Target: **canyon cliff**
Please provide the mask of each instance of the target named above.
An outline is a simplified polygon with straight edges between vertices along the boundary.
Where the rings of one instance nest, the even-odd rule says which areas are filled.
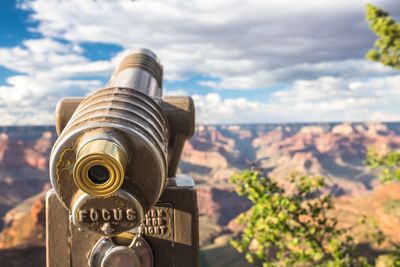
[[[179,171],[191,175],[198,186],[198,198],[201,227],[201,245],[211,244],[219,236],[227,231],[238,231],[238,227],[234,220],[236,216],[250,208],[251,204],[247,199],[238,196],[229,180],[232,175],[244,169],[256,169],[283,183],[286,176],[295,171],[306,174],[321,175],[327,179],[327,189],[337,197],[338,204],[343,210],[352,209],[358,205],[365,206],[368,201],[375,203],[374,197],[384,196],[386,190],[392,191],[389,187],[381,186],[373,172],[365,166],[364,162],[368,148],[373,147],[380,150],[396,149],[400,148],[400,123],[327,123],[325,124],[289,124],[197,126],[195,136],[184,145]],[[55,130],[51,127],[2,127],[0,131],[0,216],[4,218],[0,224],[0,251],[9,257],[13,255],[12,249],[43,248],[44,236],[44,200],[45,192],[48,188],[48,163],[52,145],[56,138]],[[382,218],[383,229],[387,230],[383,224],[399,219],[395,211],[384,213],[385,208],[376,209]],[[397,202],[394,195],[385,202]],[[381,206],[387,205],[378,201]],[[397,232],[392,233],[397,236]]]

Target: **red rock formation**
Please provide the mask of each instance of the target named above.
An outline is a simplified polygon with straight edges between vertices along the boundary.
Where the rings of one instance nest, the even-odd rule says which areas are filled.
[[[194,165],[203,166],[208,166],[212,168],[226,168],[228,167],[228,163],[225,157],[218,151],[208,151],[194,150],[192,145],[190,143],[186,143],[182,154],[182,159],[183,161]]]
[[[0,141],[6,142],[5,143],[5,148],[2,161],[1,162],[2,168],[7,169],[24,168],[26,164],[23,155],[24,155],[24,151],[26,148],[26,146],[23,141],[18,139],[14,139],[13,137],[8,136],[8,139],[4,139]]]
[[[43,246],[45,238],[45,195],[50,186],[48,184],[41,193],[26,200],[7,213],[4,218],[4,224],[5,226],[3,230],[0,234],[0,249],[31,246]]]
[[[52,145],[55,139],[55,133],[44,128],[36,127],[37,128],[23,127],[18,128],[6,129],[6,132],[0,133],[0,180],[7,178],[20,179],[42,179],[47,177],[48,165],[48,159]]]
[[[317,130],[308,126],[289,136],[284,136],[281,131],[268,133],[254,140],[253,144],[257,154],[256,158],[260,159],[259,164],[260,167],[271,169],[270,174],[275,177],[284,177],[290,172],[295,170],[306,173],[324,175],[335,184],[341,186],[346,186],[345,191],[348,193],[359,193],[353,191],[362,188],[357,183],[363,183],[369,186],[373,185],[372,181],[374,177],[364,164],[367,150],[369,146],[397,148],[400,146],[400,136],[388,131],[386,127],[375,124],[370,125],[358,124],[346,124],[334,126],[331,132],[327,131]],[[357,184],[351,185],[351,181]]]
[[[6,149],[7,149],[8,143],[8,135],[5,133],[1,133],[0,136],[0,161],[3,161]]]
[[[36,141],[33,147],[25,149],[24,154],[25,160],[28,164],[30,166],[37,169],[44,171],[48,169],[49,161],[48,163],[49,156],[52,146],[53,141],[52,139],[53,135],[52,133],[47,131],[43,133],[42,137]]]
[[[209,218],[213,218],[221,224],[225,225],[231,220],[241,213],[249,209],[252,203],[246,198],[238,196],[236,192],[231,188],[218,188],[202,187],[198,187],[197,192],[198,201],[199,209],[199,214],[202,215],[208,216]]]
[[[390,240],[396,243],[400,242],[400,229],[396,226],[400,225],[400,184],[392,184],[380,186],[366,195],[358,196],[344,196],[335,200],[334,204],[336,209],[335,214],[339,220],[341,226],[346,227],[351,226],[356,224],[358,220],[364,216],[370,221],[374,220],[377,224],[377,226],[389,239],[382,245],[385,247],[391,246],[388,241]],[[364,231],[374,231],[374,229],[365,229],[369,226],[364,226]],[[362,240],[363,236],[355,236]]]
[[[267,125],[245,126],[236,125],[226,126],[197,126],[195,136],[185,145],[182,156],[182,167],[185,163],[185,172],[190,172],[201,185],[198,193],[200,211],[203,215],[213,217],[223,225],[237,213],[236,209],[246,208],[242,199],[236,196],[229,183],[229,178],[233,173],[252,166],[263,169],[271,176],[281,179],[295,170],[306,173],[323,175],[327,177],[330,188],[337,194],[359,194],[367,192],[367,188],[377,185],[373,175],[364,165],[363,161],[368,147],[372,145],[381,150],[392,148],[400,148],[400,137],[393,126],[382,124],[347,124],[340,125],[306,125],[302,127],[294,125],[271,126]],[[40,191],[43,182],[32,183],[31,179],[47,179],[48,157],[56,134],[47,128],[37,128],[26,132],[15,129],[0,133],[0,214],[23,199]]]

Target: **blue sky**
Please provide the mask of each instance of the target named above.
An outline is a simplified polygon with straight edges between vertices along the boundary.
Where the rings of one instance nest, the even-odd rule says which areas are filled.
[[[281,122],[362,121],[400,121],[400,73],[364,59],[364,54],[373,44],[375,37],[364,20],[365,0],[314,1],[306,0],[257,1],[221,0],[199,0],[189,1],[169,0],[137,1],[73,0],[69,1],[47,0],[12,1],[5,0],[0,3],[0,109],[2,115],[1,125],[53,124],[55,105],[60,98],[70,96],[83,96],[105,85],[114,67],[128,51],[142,47],[152,49],[160,58],[165,70],[164,95],[191,95],[195,101],[198,123],[258,123]],[[396,18],[400,18],[400,7],[396,0],[378,0],[370,2],[387,10]]]

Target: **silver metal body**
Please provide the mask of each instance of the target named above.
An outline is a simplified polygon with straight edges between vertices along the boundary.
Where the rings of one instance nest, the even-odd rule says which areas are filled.
[[[46,221],[47,267],[105,267],[130,266],[134,267],[197,266],[198,248],[198,215],[195,185],[190,178],[175,178],[180,155],[185,141],[194,133],[194,108],[192,98],[185,97],[162,98],[162,67],[156,56],[150,50],[142,49],[132,53],[124,58],[111,77],[107,88],[96,91],[84,99],[65,99],[58,104],[56,126],[59,136],[54,145],[50,158],[50,178],[53,189],[48,192],[46,206]],[[93,178],[91,171],[95,166],[97,170],[104,170],[104,181]],[[187,183],[180,184],[180,181],[192,181]],[[119,244],[121,238],[126,241]]]
[[[120,246],[114,243],[113,239],[108,237],[100,239],[91,252],[91,256],[89,260],[89,266],[96,267],[109,267],[113,266],[130,267],[153,267],[153,257],[151,249],[148,243],[143,237],[137,236],[132,241],[128,246]]]
[[[162,96],[162,68],[160,63],[157,57],[154,53],[149,50],[145,49],[140,49],[132,52],[125,59],[127,62],[131,57],[136,57],[135,60],[138,64],[132,64],[128,63],[124,64],[124,60],[120,65],[123,69],[118,68],[111,77],[108,86],[113,87],[122,87],[131,88],[141,92],[155,99],[160,99]],[[146,66],[149,69],[137,68],[138,65]],[[149,58],[154,59],[158,64],[158,66],[149,60]]]
[[[159,80],[162,76],[162,68],[154,54],[145,49],[126,57],[117,68],[110,81],[113,87],[98,90],[81,102],[65,127],[54,145],[50,160],[50,177],[52,185],[58,194],[60,200],[66,208],[72,212],[73,222],[79,222],[79,226],[99,231],[106,228],[107,234],[115,234],[137,227],[144,218],[143,216],[156,202],[159,198],[165,185],[168,171],[167,167],[168,153],[168,126],[162,110],[154,97],[162,96],[162,90]],[[128,157],[127,166],[125,170],[121,192],[125,192],[109,209],[118,209],[119,202],[125,199],[128,194],[132,200],[125,210],[134,210],[136,217],[135,223],[122,225],[116,221],[99,220],[93,221],[87,216],[88,220],[84,222],[79,217],[79,209],[84,205],[83,201],[101,202],[83,190],[69,179],[64,178],[73,176],[71,165],[76,164],[79,150],[87,144],[97,140],[107,140],[117,145]],[[117,199],[118,191],[113,197]]]

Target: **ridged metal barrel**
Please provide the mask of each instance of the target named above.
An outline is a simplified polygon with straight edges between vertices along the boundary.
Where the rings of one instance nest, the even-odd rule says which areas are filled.
[[[51,181],[62,203],[71,211],[77,198],[84,194],[86,198],[106,198],[121,192],[121,196],[130,195],[137,203],[140,217],[154,205],[160,196],[166,183],[167,175],[168,124],[163,112],[158,103],[161,94],[162,68],[155,56],[147,51],[140,51],[126,57],[117,68],[109,82],[110,87],[98,90],[83,100],[74,113],[54,145],[50,160],[50,171]]]

